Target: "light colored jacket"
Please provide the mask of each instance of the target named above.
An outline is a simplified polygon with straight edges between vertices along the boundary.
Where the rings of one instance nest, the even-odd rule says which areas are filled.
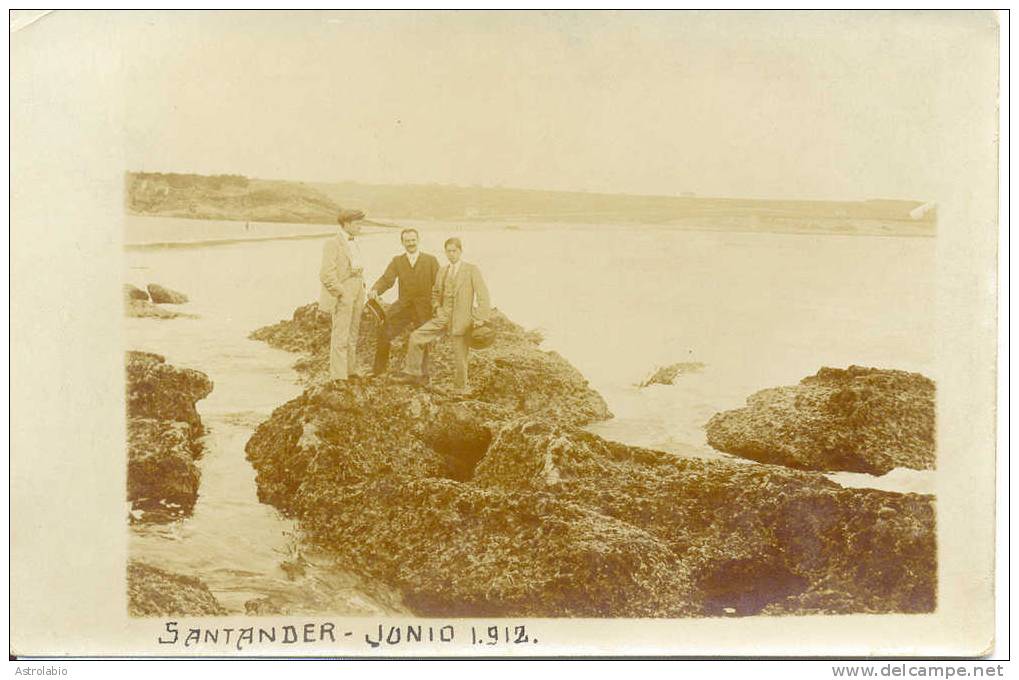
[[[324,313],[333,314],[339,304],[353,305],[362,285],[362,276],[352,270],[350,255],[346,239],[338,235],[327,240],[324,245],[320,273],[321,288],[319,306]]]
[[[474,321],[487,321],[491,312],[489,293],[479,268],[473,264],[461,261],[459,269],[454,281],[447,281],[450,265],[448,264],[441,268],[436,278],[432,293],[432,305],[442,314],[442,302],[446,286],[452,285],[454,290],[453,308],[449,326],[449,334],[455,336],[465,335],[472,327]],[[475,310],[474,303],[476,296],[478,306]]]

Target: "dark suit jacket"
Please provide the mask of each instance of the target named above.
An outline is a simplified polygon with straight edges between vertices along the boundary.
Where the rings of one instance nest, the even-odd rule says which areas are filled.
[[[412,309],[420,323],[431,318],[431,293],[439,266],[436,257],[420,251],[415,265],[411,267],[410,262],[404,253],[393,258],[382,275],[373,285],[373,289],[381,295],[392,287],[395,281],[399,281],[398,300],[389,308],[389,314],[395,314],[407,309]]]

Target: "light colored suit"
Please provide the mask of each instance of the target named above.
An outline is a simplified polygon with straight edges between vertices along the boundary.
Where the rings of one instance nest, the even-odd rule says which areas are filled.
[[[459,269],[453,281],[449,280],[452,265],[448,264],[441,268],[435,280],[432,292],[432,304],[437,313],[447,312],[449,316],[449,335],[454,336],[463,336],[471,329],[475,320],[482,322],[487,321],[491,312],[489,293],[479,269],[476,265],[461,261]],[[451,286],[453,297],[451,309],[445,309],[444,301]],[[473,307],[476,296],[478,304],[477,310]]]
[[[454,386],[463,390],[467,385],[467,362],[470,331],[475,322],[487,322],[491,312],[489,293],[479,268],[475,265],[461,261],[456,276],[450,274],[452,266],[448,264],[439,270],[432,292],[432,300],[435,316],[413,332],[409,338],[405,369],[408,374],[422,376],[422,363],[425,349],[431,342],[444,335],[450,335],[454,357]],[[479,306],[474,307],[475,298]]]
[[[356,352],[361,314],[365,300],[365,292],[362,271],[353,268],[350,250],[345,232],[327,240],[324,245],[320,273],[321,290],[319,304],[321,310],[331,315],[332,319],[330,358],[330,379],[346,379],[350,373],[356,370]]]

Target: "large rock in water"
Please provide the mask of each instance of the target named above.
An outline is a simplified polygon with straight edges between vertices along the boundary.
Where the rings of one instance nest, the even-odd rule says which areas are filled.
[[[571,426],[525,416],[500,420],[507,412],[476,402],[455,402],[409,387],[330,385],[313,388],[279,409],[256,432],[247,445],[262,500],[299,519],[308,536],[353,569],[401,589],[410,608],[425,615],[500,616],[679,616],[770,613],[925,612],[934,609],[936,572],[933,499],[928,496],[842,488],[819,475],[773,466],[687,459],[610,442]]]
[[[205,432],[194,404],[212,392],[213,384],[205,374],[194,370],[177,368],[166,364],[163,357],[155,354],[131,351],[127,353],[127,412],[128,456],[127,497],[134,509],[144,511],[146,521],[165,521],[190,512],[197,499],[200,474],[195,461],[202,455],[201,435]]]
[[[917,373],[852,366],[846,369],[821,368],[816,375],[803,379],[799,385],[763,390],[748,398],[746,407],[716,414],[706,425],[708,443],[718,450],[761,462],[774,463],[805,470],[846,471],[883,474],[897,467],[932,470],[935,466],[935,384],[929,379]]]
[[[192,616],[225,615],[227,612],[209,590],[206,584],[197,578],[171,573],[137,561],[131,561],[128,566],[128,608],[130,616]]]
[[[653,617],[810,613],[927,612],[935,609],[936,573],[933,497],[843,488],[815,473],[738,462],[678,459],[672,455],[609,442],[576,427],[591,421],[597,395],[573,394],[561,388],[572,367],[559,357],[545,361],[533,340],[502,319],[511,330],[506,347],[493,346],[492,363],[506,356],[505,366],[471,365],[478,382],[471,399],[457,399],[432,391],[372,379],[316,385],[315,370],[304,364],[313,383],[304,394],[279,408],[256,430],[245,450],[256,471],[260,499],[299,520],[308,538],[360,573],[400,589],[409,608],[423,615]],[[314,333],[328,333],[307,307],[291,321],[258,334],[316,357]],[[542,404],[516,392],[544,377],[553,385]],[[303,325],[313,333],[302,338],[294,326]],[[513,364],[518,352],[529,361]]]

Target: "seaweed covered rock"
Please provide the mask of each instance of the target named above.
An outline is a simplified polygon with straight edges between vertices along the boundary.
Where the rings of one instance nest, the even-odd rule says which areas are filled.
[[[225,615],[227,612],[208,589],[207,585],[198,578],[180,575],[159,569],[138,561],[130,561],[127,570],[128,592],[128,608],[130,616],[192,616]]]
[[[490,348],[469,353],[469,367],[471,398],[522,413],[542,413],[559,420],[583,424],[612,417],[603,398],[589,386],[588,381],[558,353],[539,349],[540,338],[536,334],[527,332],[496,310],[490,320],[490,326],[495,332],[495,341]],[[295,366],[310,383],[323,382],[328,378],[330,318],[318,310],[317,304],[309,304],[295,310],[292,318],[253,332],[250,338],[263,341],[274,347],[304,354]],[[429,352],[430,375],[434,385],[449,387],[453,382],[452,351],[449,342],[441,340],[433,344]],[[357,355],[363,363],[374,357],[377,322],[372,314],[366,310],[362,318]],[[390,367],[396,372],[402,364],[406,350],[405,337],[394,340]]]
[[[275,410],[270,419],[258,427],[246,446],[247,456],[256,470],[259,499],[276,507],[287,514],[298,514],[303,500],[317,497],[319,492],[382,475],[395,475],[409,478],[445,475],[449,468],[443,456],[422,441],[420,428],[433,421],[439,410],[436,397],[426,392],[407,387],[390,390],[365,384],[336,383],[310,388],[303,394]]]
[[[471,393],[468,399],[376,378],[333,383],[324,381],[330,320],[311,305],[298,309],[291,320],[256,332],[253,337],[305,355],[299,366],[311,384],[304,394],[277,409],[250,439],[245,451],[256,471],[260,498],[298,520],[307,538],[365,576],[397,588],[413,611],[426,615],[656,617],[815,613],[930,612],[936,605],[936,565],[933,497],[843,488],[819,474],[740,461],[678,459],[670,454],[609,442],[578,427],[608,414],[603,401],[562,357],[538,350],[537,341],[500,315],[492,321],[498,337],[491,349],[471,353]],[[446,345],[440,342],[433,354],[433,382],[447,381],[452,367]],[[365,316],[359,347],[362,358],[374,353],[374,320]],[[876,407],[870,387],[853,384],[865,411]],[[829,389],[842,378],[821,372],[817,378]]]
[[[201,432],[201,421],[195,406],[196,402],[208,396],[214,387],[207,375],[197,370],[177,368],[166,363],[164,357],[149,352],[129,351],[127,355],[127,416],[186,422],[194,428],[197,434]]]
[[[198,442],[192,437],[189,424],[177,421],[166,421],[147,418],[130,418],[127,425],[128,437],[128,453],[127,496],[133,508],[145,511],[151,520],[156,514],[170,517],[191,512],[197,499],[200,474],[194,459],[202,452]]]
[[[410,480],[383,476],[324,495],[302,515],[305,528],[321,546],[332,550],[350,567],[401,589],[404,603],[419,614],[437,616],[510,616],[671,617],[693,612],[683,575],[675,571],[669,547],[638,528],[544,494],[508,493],[444,479],[426,478]]]
[[[460,401],[421,389],[372,381],[318,385],[278,409],[254,433],[245,450],[256,471],[259,499],[298,519],[309,538],[337,555],[343,563],[401,590],[405,602],[420,613],[472,615],[565,615],[666,616],[687,612],[688,601],[678,595],[686,584],[671,572],[670,548],[637,528],[541,494],[518,494],[466,484],[497,430],[515,414],[506,407],[477,401]]]
[[[131,351],[126,354],[128,459],[127,496],[134,509],[142,511],[146,521],[166,521],[192,511],[198,495],[199,471],[195,461],[202,453],[201,435],[204,431],[195,403],[209,395],[213,387],[211,380],[199,371],[170,366],[161,355]]]
[[[716,449],[753,460],[807,470],[844,471],[884,474],[897,467],[932,470],[935,465],[935,384],[929,379],[917,373],[852,366],[847,369],[822,368],[816,375],[803,379],[799,385],[763,390],[748,398],[746,407],[716,414],[706,425],[708,443]]]
[[[299,520],[310,539],[359,572],[400,589],[406,604],[421,614],[479,616],[682,616],[814,611],[825,606],[837,613],[932,611],[935,600],[934,512],[931,497],[842,488],[816,474],[737,462],[678,459],[668,454],[611,442],[567,424],[517,414],[507,408],[473,401],[456,401],[415,388],[365,381],[314,387],[274,412],[249,441],[246,452],[256,470],[260,498]]]
[[[773,466],[678,458],[662,453],[609,442],[587,432],[560,425],[522,420],[502,428],[474,472],[473,484],[519,492],[545,492],[639,528],[668,545],[677,560],[676,567],[690,583],[702,614],[756,613],[765,609],[790,613],[822,610],[826,613],[925,612],[935,609],[936,559],[933,497],[843,488],[820,476]],[[832,592],[840,594],[837,603],[821,596]]]

